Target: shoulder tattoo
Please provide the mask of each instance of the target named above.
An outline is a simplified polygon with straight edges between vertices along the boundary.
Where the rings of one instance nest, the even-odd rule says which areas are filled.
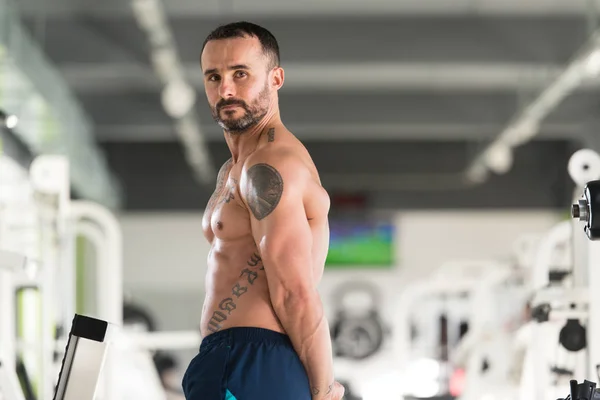
[[[283,180],[279,172],[273,167],[267,164],[262,163],[251,166],[247,173],[248,179],[248,183],[246,196],[249,207],[256,219],[262,220],[274,211],[280,201],[283,191]]]

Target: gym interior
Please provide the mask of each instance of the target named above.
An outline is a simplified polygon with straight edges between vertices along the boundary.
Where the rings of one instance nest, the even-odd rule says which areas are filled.
[[[180,380],[201,342],[199,327],[205,293],[206,261],[211,247],[202,232],[202,218],[221,165],[231,156],[220,127],[214,122],[207,104],[199,58],[203,39],[217,25],[245,19],[266,27],[278,38],[286,80],[278,95],[284,123],[308,149],[331,201],[329,251],[318,289],[331,330],[335,378],[345,386],[345,400],[419,399],[500,400],[600,398],[595,389],[600,369],[600,293],[591,286],[600,279],[600,194],[600,126],[598,121],[600,62],[600,0],[400,0],[279,2],[270,0],[0,0],[0,400],[184,400]],[[89,321],[102,325],[101,339],[85,337]]]

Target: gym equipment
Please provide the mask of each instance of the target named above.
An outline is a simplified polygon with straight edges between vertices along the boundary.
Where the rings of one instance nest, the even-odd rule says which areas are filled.
[[[152,332],[126,332],[119,327],[104,320],[77,314],[75,314],[63,358],[53,400],[82,400],[142,398],[151,400],[167,398],[152,357],[144,345],[152,344],[159,348],[163,347],[186,348],[191,342],[189,337],[182,336],[172,336],[154,337]],[[114,368],[111,380],[106,381],[108,368]],[[196,333],[194,344],[199,345],[199,334]],[[108,393],[113,394],[117,397],[109,398]],[[111,364],[106,362],[112,357]],[[184,343],[176,341],[182,338]]]
[[[67,220],[73,235],[81,235],[94,245],[96,257],[96,277],[95,281],[96,307],[95,317],[107,321],[116,326],[123,326],[123,295],[122,272],[123,268],[122,233],[116,217],[103,207],[91,202],[78,200],[70,202]],[[116,369],[112,365],[115,356],[110,350],[105,362],[106,366],[106,373],[100,383],[102,389],[100,398],[107,399],[119,399],[118,388],[115,382],[119,380]]]
[[[600,240],[600,155],[589,149],[583,149],[573,154],[569,162],[569,172],[571,177],[575,182],[578,188],[583,188],[583,193],[578,201],[572,205],[571,214],[573,218],[585,222],[584,231],[590,240]]]
[[[380,350],[383,344],[385,336],[388,332],[378,312],[380,302],[377,290],[371,283],[354,281],[340,284],[333,297],[337,307],[331,331],[335,356],[347,358],[353,360],[362,360],[372,356]]]
[[[484,323],[488,318],[478,312],[473,303],[474,296],[470,296],[477,290],[479,294],[484,294],[488,284],[497,279],[501,280],[509,275],[506,264],[489,260],[458,260],[442,265],[434,275],[425,280],[416,283],[405,289],[402,294],[397,306],[397,318],[394,322],[394,331],[397,337],[394,352],[399,361],[400,365],[406,366],[410,362],[411,344],[410,322],[414,306],[423,299],[444,296],[466,296],[470,298],[468,302],[472,308],[469,324],[469,332],[479,329],[478,324]],[[480,315],[482,319],[478,322],[475,322],[476,315]],[[458,324],[466,322],[463,317]],[[458,328],[456,334],[458,338],[459,332]]]
[[[200,332],[123,332],[116,328],[123,325],[123,267],[122,234],[116,217],[107,209],[89,201],[70,201],[69,184],[69,164],[63,156],[41,156],[34,159],[27,171],[3,155],[0,159],[0,250],[7,250],[0,259],[0,389],[1,400],[29,400],[30,394],[24,392],[23,383],[30,380],[35,391],[36,400],[49,400],[61,394],[65,396],[75,389],[79,400],[89,392],[79,390],[78,379],[73,380],[55,393],[57,381],[82,374],[87,390],[97,381],[95,400],[123,400],[133,398],[143,398],[149,400],[163,400],[165,395],[149,350],[156,349],[197,349],[200,344]],[[83,236],[95,247],[96,275],[94,281],[96,297],[94,315],[86,317],[75,313],[76,293],[76,274],[74,254],[74,241],[77,236]],[[103,343],[95,342],[79,332],[82,323],[72,320],[75,314],[79,322],[86,318],[104,322],[112,334],[106,334]],[[25,290],[34,303],[25,304],[21,294],[17,302],[14,295]],[[17,334],[15,319],[22,319],[30,325]],[[83,363],[76,360],[91,352],[95,356]],[[22,312],[17,318],[16,311],[17,307],[33,307]],[[15,268],[16,261],[25,263],[26,267]],[[93,364],[101,359],[104,366],[100,374],[100,364]],[[75,347],[75,354],[68,353]],[[24,369],[31,379],[23,374]]]
[[[584,256],[574,267],[575,278],[580,277],[576,282],[576,288],[587,294],[587,309],[581,308],[587,315],[585,319],[579,318],[586,322],[587,340],[587,351],[588,364],[586,370],[586,377],[597,379],[598,375],[597,369],[600,362],[600,345],[596,340],[600,334],[600,318],[596,318],[600,313],[600,295],[594,285],[600,278],[600,246],[595,242],[598,238],[598,222],[600,199],[600,156],[596,151],[588,149],[584,149],[575,153],[570,161],[570,175],[579,188],[584,187],[584,198],[587,203],[587,213],[586,224],[584,230],[589,240],[587,244],[583,243],[580,249]],[[581,243],[582,235],[576,235],[573,243]],[[585,204],[578,210],[580,214],[586,209]],[[577,212],[574,207],[573,212]]]
[[[577,203],[572,205],[571,213],[573,218],[577,219],[585,223],[584,227],[584,231],[589,239],[593,241],[600,240],[600,180],[589,181],[584,187],[582,198]]]
[[[576,221],[562,221],[549,233],[540,247],[534,277],[535,296],[532,302],[532,316],[534,323],[532,327],[527,366],[522,385],[521,399],[554,397],[567,387],[567,379],[582,375],[586,378],[597,377],[597,367],[600,362],[600,346],[595,340],[600,332],[600,321],[596,317],[600,311],[600,296],[593,285],[600,277],[600,272],[597,267],[600,261],[600,246],[594,243],[597,238],[596,214],[592,215],[592,209],[599,200],[597,181],[600,177],[600,155],[588,148],[575,152],[569,161],[568,172],[576,185],[574,200],[583,189],[583,198],[574,201],[571,209],[572,217],[585,222],[584,235],[578,234]],[[556,268],[553,262],[562,249],[565,256],[567,268]],[[558,352],[571,362],[567,365],[558,365],[556,360]],[[552,351],[556,352],[552,361],[548,356]],[[548,341],[556,336],[557,342]]]
[[[14,341],[16,329],[15,323],[16,317],[14,313],[15,305],[14,276],[23,270],[27,260],[21,255],[16,253],[4,251],[0,251],[0,303],[5,309],[0,315],[0,400],[26,400],[22,391],[17,374],[16,356],[16,347]]]
[[[107,321],[117,327],[113,336],[114,345],[109,347],[104,365],[104,373],[99,383],[99,392],[96,399],[117,400],[132,398],[163,399],[165,394],[152,359],[151,351],[171,349],[198,349],[201,340],[199,332],[195,331],[172,332],[124,330],[124,323],[132,318],[141,322],[151,330],[155,329],[154,323],[136,309],[124,304],[123,285],[123,240],[120,226],[115,216],[103,207],[89,202],[73,201],[70,206],[70,221],[74,233],[86,239],[94,247],[96,276],[95,283],[96,305],[95,318]],[[127,380],[123,379],[128,374],[132,377]]]
[[[561,330],[559,334],[559,341],[562,346],[566,349],[571,352],[577,352],[583,350],[587,345],[586,328],[582,326],[578,319],[568,319],[565,326]]]
[[[67,264],[63,262],[67,247],[64,217],[69,197],[68,165],[62,157],[48,156],[37,156],[25,170],[3,154],[0,158],[1,177],[0,189],[0,249],[21,255],[23,266],[11,271],[4,270],[2,281],[3,311],[0,315],[6,316],[6,322],[1,324],[0,342],[12,348],[3,356],[6,369],[18,368],[22,389],[27,391],[26,398],[50,399],[54,390],[55,378],[55,343],[63,338],[55,336],[65,324],[64,316],[73,313],[70,308],[68,283],[73,281],[69,275]],[[20,328],[16,329],[15,320]]]
[[[110,324],[105,321],[76,314],[74,317],[59,376],[53,400],[94,400],[95,398],[102,369],[107,353],[108,341],[114,329]]]
[[[461,342],[459,353],[449,353],[449,359],[463,358],[466,364],[482,366],[483,361],[479,356],[484,357],[484,350],[491,346],[477,345],[487,334],[498,330],[498,322],[491,311],[498,301],[494,297],[494,288],[511,280],[517,272],[510,264],[492,260],[458,260],[442,265],[434,275],[419,283],[412,284],[404,290],[397,305],[397,318],[394,325],[396,336],[394,354],[402,370],[407,374],[411,371],[414,356],[411,350],[411,319],[416,305],[424,299],[444,297],[448,298],[464,296],[467,309],[466,315],[456,319],[456,324],[449,324],[447,343],[457,342],[460,334],[460,324],[468,321],[469,329]],[[493,379],[493,373],[489,372],[483,380],[481,368],[469,368],[469,374],[476,374],[467,377],[472,386],[471,390],[479,393],[479,400],[492,389],[486,382]],[[447,379],[449,382],[437,382],[441,392],[449,383],[451,373],[439,368],[442,379]],[[493,366],[495,370],[499,369],[503,361],[498,361]],[[414,394],[406,391],[404,396]],[[445,363],[438,362],[442,368]]]
[[[7,366],[2,363],[2,360],[0,360],[0,400],[27,400],[23,392],[18,378],[16,375],[16,371]]]
[[[148,311],[139,305],[130,302],[126,302],[123,306],[123,322],[124,326],[130,326],[134,328],[132,329],[140,330],[144,332],[152,332],[156,331],[156,324],[153,318]]]
[[[570,394],[565,398],[556,400],[600,400],[600,390],[596,388],[596,384],[590,381],[586,380],[582,383],[578,384],[576,380],[570,380]]]

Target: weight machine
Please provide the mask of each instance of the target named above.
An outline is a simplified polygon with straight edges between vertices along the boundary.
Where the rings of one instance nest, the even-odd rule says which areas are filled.
[[[422,282],[410,285],[401,295],[397,308],[397,317],[394,328],[396,336],[394,353],[403,371],[403,375],[410,376],[412,357],[411,353],[412,341],[411,322],[415,312],[414,308],[420,301],[434,297],[454,297],[462,296],[466,297],[465,304],[466,309],[465,316],[469,324],[468,333],[463,337],[465,353],[470,353],[474,344],[494,330],[489,324],[495,323],[490,316],[490,312],[496,301],[493,297],[493,289],[511,281],[520,273],[508,263],[491,260],[464,260],[444,264],[433,276]],[[460,334],[457,323],[455,329],[446,329],[446,340],[448,344],[458,342]],[[447,360],[441,362],[447,364],[449,368],[456,354],[448,354]],[[465,355],[467,365],[478,358],[474,355]],[[478,378],[468,376],[469,381]],[[443,368],[439,368],[443,378]],[[452,372],[448,371],[448,380]],[[439,391],[444,391],[443,384]]]
[[[17,373],[16,364],[16,347],[13,339],[16,331],[15,321],[16,317],[14,310],[16,306],[15,301],[14,282],[13,284],[14,276],[24,271],[26,261],[24,257],[16,253],[0,251],[0,303],[5,309],[0,315],[0,400],[25,400]]]
[[[19,167],[5,157],[0,159],[2,173],[0,204],[0,247],[4,261],[0,279],[1,283],[0,344],[3,348],[2,357],[4,377],[19,369],[19,376],[25,383],[25,388],[19,383],[16,387],[5,380],[0,391],[11,390],[10,398],[25,398],[24,390],[29,398],[33,396],[39,400],[51,399],[59,366],[55,363],[56,345],[64,339],[60,327],[65,325],[60,319],[74,312],[68,301],[68,293],[63,285],[68,284],[68,273],[62,258],[68,243],[64,241],[64,226],[61,222],[67,202],[69,185],[66,165],[60,157],[42,156],[33,160],[28,170]],[[17,332],[17,319],[22,331]],[[34,393],[33,384],[37,389]],[[16,313],[18,307],[21,313]]]
[[[100,378],[103,365],[107,355],[108,345],[110,338],[114,333],[114,326],[105,321],[75,314],[59,375],[53,400],[82,400],[86,399],[94,400]]]
[[[594,318],[590,316],[598,316],[600,311],[600,295],[593,285],[600,277],[599,267],[600,263],[600,216],[600,156],[590,150],[583,150],[579,152],[580,168],[584,171],[573,177],[578,185],[577,191],[581,193],[574,203],[571,208],[571,215],[573,219],[583,222],[583,230],[590,242],[588,246],[587,279],[588,287],[582,288],[589,303],[587,312],[588,322],[587,331],[582,331],[586,334],[586,343],[589,347],[588,355],[589,359],[589,369],[588,374],[596,379],[600,379],[600,347],[596,340],[600,331],[600,322],[598,317]],[[580,384],[573,380],[570,383],[570,395],[565,399],[558,400],[600,400],[600,389],[596,389],[596,384],[586,379]]]
[[[18,370],[17,353],[28,354],[34,365],[26,372],[33,375],[37,385],[36,400],[65,399],[90,400],[116,400],[132,398],[163,400],[165,395],[150,353],[151,349],[199,348],[200,332],[131,333],[123,331],[123,239],[118,221],[110,211],[91,202],[70,200],[69,163],[63,156],[38,156],[27,169],[13,167],[10,159],[2,157],[2,180],[0,186],[0,251],[0,307],[0,400],[26,400]],[[77,235],[85,237],[96,248],[96,309],[93,315],[76,314],[76,292],[75,239]],[[24,329],[25,335],[18,338],[16,323],[17,293],[24,290],[35,295],[35,311],[23,312],[25,318],[36,324]],[[132,383],[131,375],[137,375],[139,384]]]
[[[532,398],[555,398],[570,389],[572,400],[592,397],[581,397],[572,380],[574,376],[583,376],[587,383],[597,380],[600,361],[600,345],[597,341],[600,330],[600,294],[592,285],[600,279],[600,246],[592,242],[598,239],[598,223],[591,211],[600,199],[597,195],[595,180],[600,179],[600,156],[592,150],[585,149],[574,153],[569,162],[568,171],[576,185],[575,198],[571,211],[572,217],[585,222],[585,235],[578,234],[577,224],[572,221],[561,222],[549,233],[541,247],[534,275],[534,287],[536,294],[532,303],[534,324],[532,330],[527,366],[522,383],[521,399]],[[570,249],[570,268],[557,268],[552,263],[552,251],[562,246]],[[573,366],[560,366],[547,358],[550,345],[574,359]],[[540,338],[557,337],[560,347],[551,342],[544,343]],[[582,190],[584,195],[577,200]]]
[[[54,400],[116,400],[134,398],[143,398],[147,400],[163,400],[166,396],[152,358],[151,351],[155,350],[199,348],[200,342],[200,333],[196,331],[166,332],[128,332],[123,325],[123,237],[120,225],[115,215],[103,207],[89,201],[70,201],[65,218],[66,230],[70,243],[79,235],[94,247],[95,280],[95,312],[89,315],[71,312],[72,323],[60,372]],[[68,260],[71,273],[70,282],[75,282],[75,269],[73,260]],[[74,305],[75,287],[69,286],[69,292]],[[89,358],[89,368],[77,360]],[[78,382],[87,382],[82,387]]]

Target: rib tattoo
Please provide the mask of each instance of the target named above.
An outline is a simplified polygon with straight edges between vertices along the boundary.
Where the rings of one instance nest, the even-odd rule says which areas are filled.
[[[214,333],[222,329],[222,323],[226,321],[231,314],[236,310],[237,306],[236,300],[238,300],[248,292],[249,286],[252,286],[259,276],[257,272],[265,269],[261,258],[257,253],[253,253],[247,262],[249,268],[245,268],[241,271],[240,278],[245,277],[245,279],[241,279],[232,287],[231,292],[232,296],[222,299],[218,306],[219,310],[213,312],[213,314],[208,324],[208,330]]]
[[[280,201],[283,191],[283,179],[277,170],[273,167],[267,164],[262,163],[251,166],[248,171],[248,179],[250,183],[248,187],[246,196],[248,200],[248,204],[252,212],[256,219],[262,220],[274,211]]]

